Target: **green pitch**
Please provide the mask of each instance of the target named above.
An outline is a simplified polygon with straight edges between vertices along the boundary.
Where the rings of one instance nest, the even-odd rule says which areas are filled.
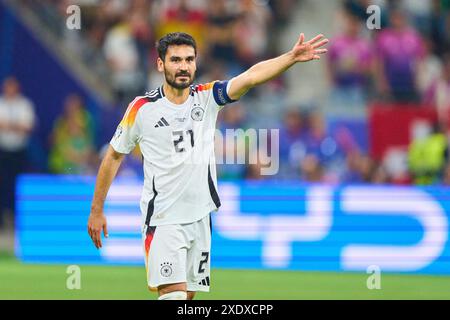
[[[368,275],[364,273],[293,272],[281,271],[232,270],[213,269],[211,293],[199,293],[196,299],[450,299],[450,277],[381,274],[381,290],[368,290],[366,286]],[[145,284],[145,267],[99,266],[81,266],[81,290],[70,290],[65,286],[68,277],[66,265],[36,265],[22,264],[12,257],[3,255],[0,259],[0,299],[156,299],[156,294],[148,291]]]

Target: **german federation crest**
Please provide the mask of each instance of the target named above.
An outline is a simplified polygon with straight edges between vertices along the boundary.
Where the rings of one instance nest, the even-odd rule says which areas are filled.
[[[200,107],[194,107],[191,112],[191,118],[195,121],[201,121],[203,119],[204,113],[204,109]]]
[[[172,267],[172,263],[166,262],[165,262],[160,265],[161,267],[160,272],[163,277],[169,277],[171,276],[173,272]]]

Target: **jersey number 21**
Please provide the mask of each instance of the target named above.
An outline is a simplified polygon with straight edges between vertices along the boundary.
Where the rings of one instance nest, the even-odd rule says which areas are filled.
[[[183,147],[179,147],[181,146],[179,144],[184,141],[185,134],[190,136],[190,140],[192,148],[194,145],[194,134],[192,129],[185,131],[186,132],[179,130],[181,131],[173,131],[172,134],[175,140],[173,141],[174,143],[175,151],[178,152],[184,152],[187,150]]]

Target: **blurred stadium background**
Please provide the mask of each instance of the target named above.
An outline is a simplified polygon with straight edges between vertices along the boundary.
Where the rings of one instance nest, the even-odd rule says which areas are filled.
[[[230,78],[257,62],[290,50],[301,31],[309,38],[321,32],[331,39],[328,57],[320,62],[298,65],[279,78],[248,93],[241,101],[221,111],[218,129],[241,128],[279,129],[279,166],[278,175],[261,176],[262,163],[243,165],[218,164],[219,188],[223,206],[213,221],[212,292],[198,297],[206,299],[450,299],[449,189],[450,179],[449,141],[450,91],[450,0],[212,0],[35,0],[0,0],[0,227],[0,299],[32,298],[53,299],[152,298],[146,289],[139,229],[139,201],[142,170],[139,150],[128,156],[108,197],[105,211],[109,218],[110,238],[99,253],[92,245],[86,231],[95,175],[104,150],[131,99],[161,84],[162,79],[155,69],[155,41],[167,32],[184,31],[192,34],[199,44],[199,67],[197,83]],[[81,265],[83,290],[67,290],[67,265]],[[380,30],[369,30],[367,8],[373,4],[381,7]],[[74,11],[66,11],[75,3],[81,10],[81,30],[70,30],[65,23]],[[368,290],[367,281],[377,266],[381,271],[381,290]],[[217,148],[218,156],[235,151]],[[247,137],[236,138],[243,143]]]

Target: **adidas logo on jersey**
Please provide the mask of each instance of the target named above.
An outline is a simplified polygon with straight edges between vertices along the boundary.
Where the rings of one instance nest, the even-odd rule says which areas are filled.
[[[209,286],[210,284],[210,280],[208,275],[207,277],[203,279],[203,280],[198,283],[198,285],[200,285]]]
[[[166,118],[162,117],[155,126],[155,128],[167,126],[169,126],[169,123],[164,119]]]

